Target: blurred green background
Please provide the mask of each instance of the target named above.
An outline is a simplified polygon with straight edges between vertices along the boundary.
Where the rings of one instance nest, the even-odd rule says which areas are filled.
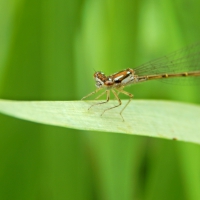
[[[121,1],[115,0],[0,0],[0,98],[19,100],[78,100],[95,89],[93,77],[94,69],[103,71],[108,74],[130,67],[135,67],[148,61],[164,55],[199,40],[200,32],[200,0],[127,0]],[[41,199],[56,200],[68,199],[105,200],[127,200],[131,199],[144,200],[185,200],[195,200],[200,199],[200,147],[197,145],[159,139],[120,134],[80,131],[38,124],[0,115],[0,199],[5,200]],[[154,81],[133,86],[126,89],[134,94],[135,99],[165,99],[200,104],[199,86],[187,87],[174,86]]]

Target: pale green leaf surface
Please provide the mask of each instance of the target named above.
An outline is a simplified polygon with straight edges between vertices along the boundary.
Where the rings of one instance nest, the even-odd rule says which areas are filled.
[[[139,100],[133,100],[125,110],[123,114],[125,121],[123,121],[119,114],[121,108],[118,108],[107,111],[102,117],[100,115],[104,109],[116,104],[116,102],[112,101],[108,104],[94,107],[88,111],[89,106],[95,102],[93,101],[22,101],[0,100],[0,112],[11,116],[35,122],[52,125],[84,130],[89,130],[110,132],[132,134],[149,136],[161,138],[172,139],[197,143],[200,143],[200,107],[196,105],[167,101]],[[122,103],[125,104],[126,100],[123,100]]]

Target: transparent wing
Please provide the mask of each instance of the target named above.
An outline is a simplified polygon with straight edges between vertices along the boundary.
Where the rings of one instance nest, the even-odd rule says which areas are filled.
[[[134,69],[136,74],[140,76],[147,75],[166,74],[196,71],[200,71],[200,42],[198,42],[174,52],[162,57],[142,65]],[[159,79],[160,80],[164,82],[175,84],[192,84],[198,82],[200,85],[200,77],[181,77],[179,78]]]

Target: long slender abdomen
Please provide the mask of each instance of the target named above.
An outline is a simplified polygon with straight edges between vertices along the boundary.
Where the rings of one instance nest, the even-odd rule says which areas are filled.
[[[181,73],[167,74],[150,75],[144,76],[139,76],[138,79],[140,81],[150,80],[159,79],[170,78],[181,77],[196,76],[200,76],[200,71],[196,71],[192,72],[185,72]]]

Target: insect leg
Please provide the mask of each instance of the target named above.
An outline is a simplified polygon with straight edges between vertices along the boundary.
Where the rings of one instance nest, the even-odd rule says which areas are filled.
[[[80,100],[82,100],[96,93],[100,90],[104,88],[99,88],[94,91],[85,96]]]
[[[118,91],[117,89],[118,92],[117,93],[118,96],[120,93],[120,91],[119,90],[121,90],[125,87],[123,86],[120,87]]]
[[[109,101],[110,97],[110,90],[107,90],[105,91],[96,98],[97,99],[101,96],[106,92],[107,93],[107,97],[106,101],[94,104],[89,107],[88,110],[92,108],[91,107],[101,104],[107,103]]]
[[[96,99],[98,99],[107,92],[106,89],[105,91],[100,94],[100,95],[95,98]]]
[[[105,109],[102,113],[101,116],[107,111],[111,109],[115,108],[121,105],[121,101],[117,94],[113,89],[112,91],[116,99],[118,100],[119,104],[115,106]],[[124,121],[123,117],[121,116],[123,120]]]
[[[122,117],[122,113],[124,110],[128,105],[132,99],[133,98],[133,94],[130,93],[125,91],[122,89],[121,90],[116,88],[117,91],[119,91],[119,93],[122,93],[130,97],[129,100],[121,111],[120,114]]]

